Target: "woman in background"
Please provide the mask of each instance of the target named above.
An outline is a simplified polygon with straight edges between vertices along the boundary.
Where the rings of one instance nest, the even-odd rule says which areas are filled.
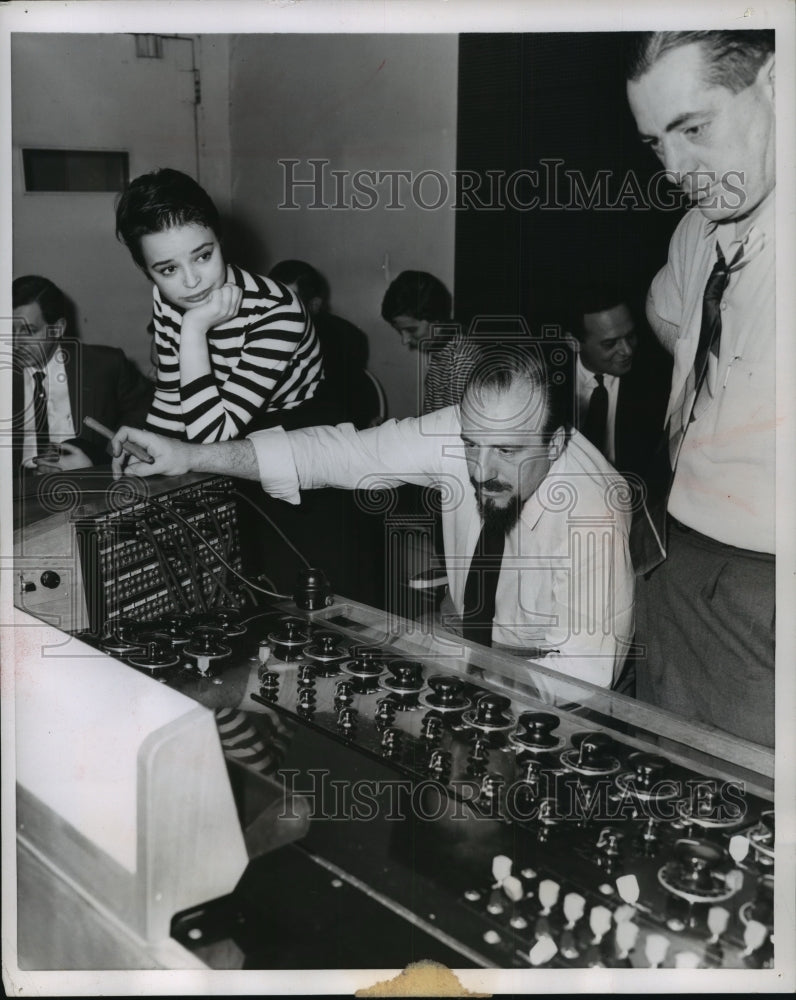
[[[476,353],[473,344],[451,319],[451,295],[442,283],[430,273],[410,270],[401,272],[388,288],[382,302],[382,317],[401,335],[402,343],[411,350],[421,350],[427,353],[428,361],[423,387],[422,412],[428,413],[460,402],[466,384],[475,365]]]

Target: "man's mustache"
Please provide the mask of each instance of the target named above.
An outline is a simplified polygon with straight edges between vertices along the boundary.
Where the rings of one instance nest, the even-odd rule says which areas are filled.
[[[474,477],[470,477],[470,480],[477,493],[485,490],[493,492],[511,492],[512,488],[509,484],[504,483],[497,479],[492,479],[482,482],[477,481]]]

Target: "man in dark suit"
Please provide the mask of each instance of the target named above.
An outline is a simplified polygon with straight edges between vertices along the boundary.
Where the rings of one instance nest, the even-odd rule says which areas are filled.
[[[70,306],[64,294],[48,279],[38,276],[24,276],[13,281],[13,337],[12,436],[14,477],[16,481],[20,468],[43,472],[76,470],[109,463],[106,438],[82,424],[84,417],[89,416],[115,431],[120,425],[131,423],[142,427],[153,395],[153,386],[118,348],[84,344],[68,335]]]
[[[575,388],[573,395],[573,424],[584,433],[618,471],[644,479],[653,453],[662,433],[671,380],[672,360],[648,334],[646,329],[637,326],[628,301],[619,290],[603,285],[583,292],[579,299],[572,330],[576,339]]]

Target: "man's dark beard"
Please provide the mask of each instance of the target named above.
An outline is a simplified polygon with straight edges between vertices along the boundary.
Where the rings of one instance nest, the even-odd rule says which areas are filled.
[[[497,506],[492,498],[483,500],[480,491],[476,489],[476,497],[479,512],[485,525],[502,529],[504,534],[508,534],[518,522],[522,507],[519,498],[516,494],[512,496],[509,503],[504,506]]]

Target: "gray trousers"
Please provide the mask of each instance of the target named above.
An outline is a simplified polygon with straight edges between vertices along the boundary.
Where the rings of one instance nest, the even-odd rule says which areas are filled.
[[[669,520],[667,559],[646,578],[636,580],[636,641],[641,647],[636,663],[637,698],[696,721],[708,723],[730,733],[770,747],[774,742],[775,557],[726,545]]]

